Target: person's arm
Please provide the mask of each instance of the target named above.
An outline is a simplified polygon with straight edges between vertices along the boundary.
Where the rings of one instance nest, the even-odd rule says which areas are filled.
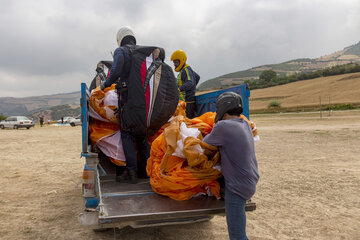
[[[223,137],[224,131],[221,129],[223,128],[223,124],[221,122],[217,122],[219,123],[215,124],[211,132],[207,135],[205,137],[202,141],[213,146],[218,146],[218,147],[223,145],[224,143],[224,135]]]
[[[101,83],[101,88],[102,90],[106,88],[107,87],[109,87],[118,80],[122,71],[124,64],[124,53],[122,49],[121,48],[117,48],[114,53],[114,59],[113,64],[110,70],[110,74],[106,81],[102,84]]]
[[[197,85],[199,83],[200,77],[194,70],[193,73],[194,71],[195,85]]]
[[[185,91],[185,92],[190,90],[194,88],[195,86],[193,76],[191,76],[189,70],[185,68],[181,73],[181,78],[183,81],[183,85],[179,87],[180,92],[181,91]]]

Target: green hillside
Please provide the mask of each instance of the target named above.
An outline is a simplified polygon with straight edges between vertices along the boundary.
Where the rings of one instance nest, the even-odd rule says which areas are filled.
[[[257,80],[262,72],[266,70],[272,70],[276,72],[280,76],[288,76],[296,74],[313,72],[324,69],[330,67],[352,63],[360,62],[360,42],[358,43],[331,54],[314,59],[304,58],[296,59],[281,63],[277,64],[273,64],[260,66],[245,70],[226,74],[215,78],[210,79],[202,83],[198,87],[199,91],[209,90],[222,88],[226,88],[234,85],[238,85],[242,83],[247,80]]]
[[[347,49],[345,50],[345,54],[350,55],[355,55],[360,56],[360,42],[356,44],[351,46]]]

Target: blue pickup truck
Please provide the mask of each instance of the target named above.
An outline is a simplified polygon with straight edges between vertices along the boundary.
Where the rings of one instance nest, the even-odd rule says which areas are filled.
[[[115,182],[115,166],[109,161],[105,155],[101,153],[93,152],[89,139],[89,121],[91,121],[88,113],[89,97],[89,92],[85,83],[81,83],[81,97],[82,143],[82,151],[81,155],[85,160],[82,185],[85,207],[83,212],[79,214],[78,219],[85,226],[96,230],[110,228],[122,228],[128,226],[135,228],[190,223],[210,220],[216,214],[225,215],[225,206],[223,200],[218,200],[213,197],[201,196],[185,201],[176,201],[167,197],[156,194],[151,187],[148,179],[142,179],[136,184],[130,184]],[[244,115],[249,118],[249,101],[250,91],[245,84],[239,86],[200,95],[196,97],[197,106],[199,115],[209,111],[215,111],[215,103],[217,96],[226,91],[231,91],[239,93],[243,97],[244,111]],[[248,202],[246,206],[246,211],[251,211],[256,208],[256,204],[252,202]]]

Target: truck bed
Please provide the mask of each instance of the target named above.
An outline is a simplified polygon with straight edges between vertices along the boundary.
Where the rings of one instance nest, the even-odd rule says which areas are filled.
[[[158,195],[152,190],[148,179],[140,179],[139,183],[135,184],[120,183],[115,181],[115,176],[105,176],[100,179],[100,183],[103,206],[103,213],[99,218],[100,224],[105,224],[128,225],[134,227],[155,226],[164,225],[204,221],[211,219],[214,214],[225,214],[225,209],[224,200],[217,200],[215,197],[203,196],[196,197],[185,201],[177,201],[165,196]],[[248,211],[255,209],[255,204],[249,202],[246,207]]]
[[[92,184],[96,186],[93,191],[93,195],[83,191],[86,208],[84,212],[79,215],[79,220],[83,225],[94,229],[113,228],[122,228],[128,226],[135,228],[141,227],[188,223],[192,223],[209,220],[215,215],[225,215],[225,204],[223,199],[218,200],[214,197],[204,196],[195,197],[189,200],[183,201],[176,201],[166,196],[162,196],[154,192],[151,187],[148,179],[140,179],[137,184],[120,183],[115,181],[115,166],[101,151],[92,152],[92,148],[89,139],[89,122],[91,119],[88,114],[89,94],[86,84],[82,83],[81,88],[82,130],[82,156],[86,158],[84,171],[94,171],[93,178],[93,182],[84,183],[83,187]],[[222,90],[216,92],[197,96],[198,114],[201,114],[207,111],[213,111],[215,101],[217,96],[227,90]],[[249,92],[245,85],[228,90],[239,92],[243,97],[245,114],[248,113],[248,102]],[[256,204],[251,202],[247,202],[246,207],[246,211],[250,211],[255,210]]]
[[[114,181],[114,177],[107,177],[101,179],[100,183],[102,195],[103,207],[103,215],[99,216],[99,220],[101,224],[112,223],[123,223],[135,227],[139,227],[155,225],[168,224],[172,222],[177,224],[182,222],[197,221],[202,221],[211,219],[212,215],[224,213],[224,201],[213,197],[201,196],[185,201],[176,201],[165,196],[158,195],[152,190],[148,179],[142,179],[136,184],[119,183]]]

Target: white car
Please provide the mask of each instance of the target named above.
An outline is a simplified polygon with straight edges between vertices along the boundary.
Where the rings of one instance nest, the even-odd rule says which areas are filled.
[[[73,127],[78,126],[76,125],[81,125],[82,123],[80,115],[79,117],[77,117],[70,121],[70,125]]]
[[[8,128],[18,129],[19,128],[25,128],[29,129],[34,126],[32,120],[31,120],[24,116],[11,116],[7,118],[7,119],[0,122],[0,127],[1,129]]]
[[[72,117],[64,117],[62,122],[61,118],[60,120],[57,120],[57,123],[69,123],[73,120],[75,119]]]

